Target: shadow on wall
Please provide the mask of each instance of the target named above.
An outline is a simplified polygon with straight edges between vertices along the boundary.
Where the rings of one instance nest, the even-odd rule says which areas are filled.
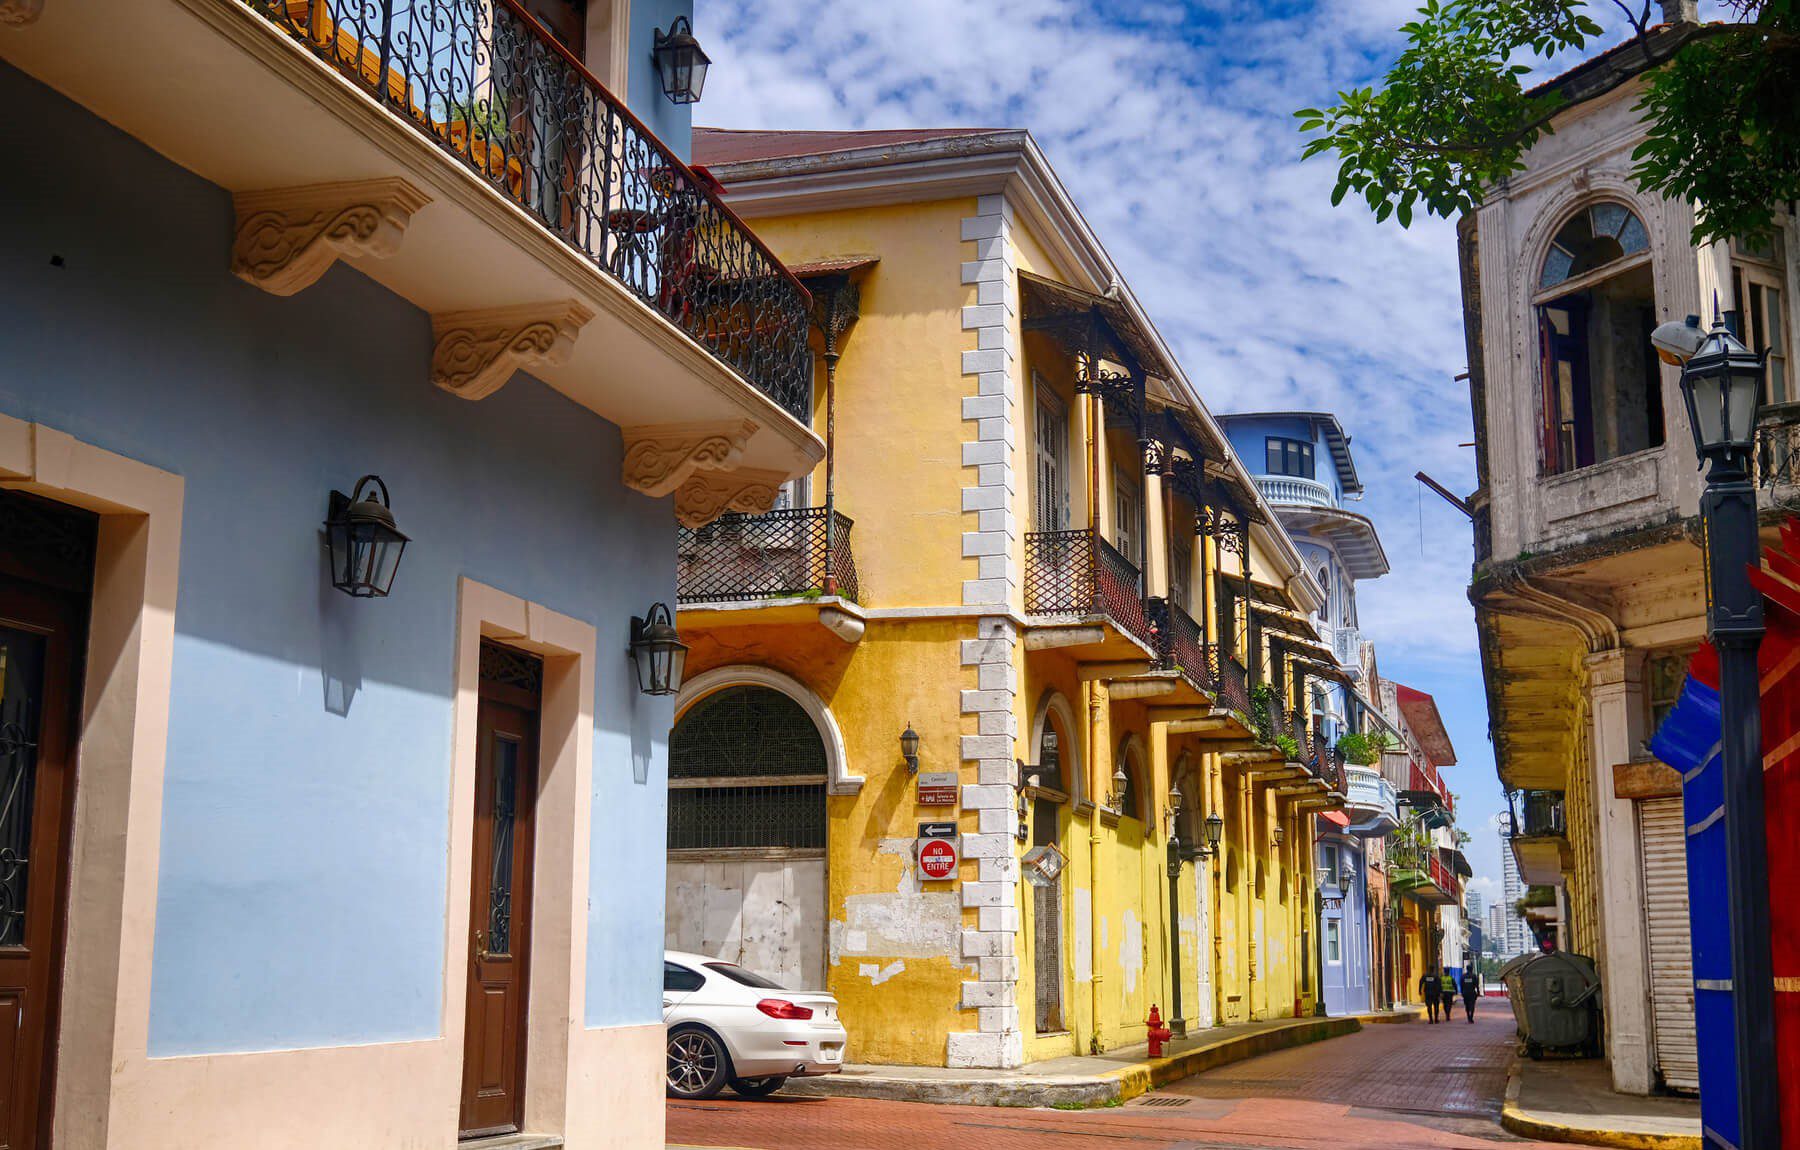
[[[318,535],[320,556],[319,563],[318,596],[320,627],[320,665],[324,708],[332,715],[348,717],[353,700],[362,687],[362,660],[357,638],[357,619],[352,610],[361,605],[332,586],[330,558],[325,533],[322,529]]]

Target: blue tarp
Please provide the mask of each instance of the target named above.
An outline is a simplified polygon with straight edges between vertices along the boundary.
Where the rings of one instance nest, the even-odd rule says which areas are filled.
[[[1657,758],[1682,773],[1691,936],[1703,1127],[1709,1144],[1736,1148],[1738,1139],[1737,1086],[1730,985],[1731,967],[1722,784],[1720,700],[1716,690],[1689,675],[1674,707],[1651,739],[1648,747]]]

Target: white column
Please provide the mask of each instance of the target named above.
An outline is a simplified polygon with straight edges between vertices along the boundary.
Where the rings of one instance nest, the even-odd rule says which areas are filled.
[[[1629,761],[1646,735],[1642,652],[1623,648],[1588,656],[1593,797],[1598,868],[1599,929],[1603,942],[1601,978],[1605,996],[1606,1038],[1615,1089],[1623,1093],[1648,1094],[1652,1086],[1654,1061],[1649,1003],[1649,979],[1643,884],[1635,804],[1613,796],[1612,766]]]

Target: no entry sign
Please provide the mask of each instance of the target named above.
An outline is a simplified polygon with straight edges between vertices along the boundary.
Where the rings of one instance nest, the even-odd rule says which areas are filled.
[[[949,880],[955,877],[959,861],[958,845],[956,838],[929,838],[918,841],[918,861],[922,878],[929,880]]]

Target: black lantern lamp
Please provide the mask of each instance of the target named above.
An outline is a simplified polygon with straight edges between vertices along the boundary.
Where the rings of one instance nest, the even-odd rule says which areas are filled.
[[[667,34],[658,28],[654,34],[653,55],[660,75],[664,93],[675,105],[695,104],[701,96],[710,60],[693,34],[690,20],[685,16],[679,16],[672,23]]]
[[[358,480],[349,497],[334,489],[329,495],[326,527],[333,586],[354,597],[387,597],[408,538],[397,529],[387,488],[379,477],[367,474]]]
[[[1651,339],[1662,361],[1682,367],[1681,388],[1699,458],[1742,468],[1747,467],[1760,405],[1765,356],[1751,351],[1739,339],[1723,319],[1716,321],[1710,331],[1701,332],[1698,317],[1690,315],[1684,321],[1659,324]]]
[[[660,602],[653,605],[645,617],[632,619],[628,653],[636,665],[640,690],[646,695],[659,696],[674,695],[680,691],[688,647],[681,641],[667,606]]]
[[[919,749],[920,737],[909,722],[900,737],[900,743],[909,774],[916,774],[919,769]]]
[[[1206,848],[1209,854],[1217,854],[1221,843],[1224,825],[1223,817],[1216,812],[1207,816],[1204,821],[1204,831],[1206,843]]]

